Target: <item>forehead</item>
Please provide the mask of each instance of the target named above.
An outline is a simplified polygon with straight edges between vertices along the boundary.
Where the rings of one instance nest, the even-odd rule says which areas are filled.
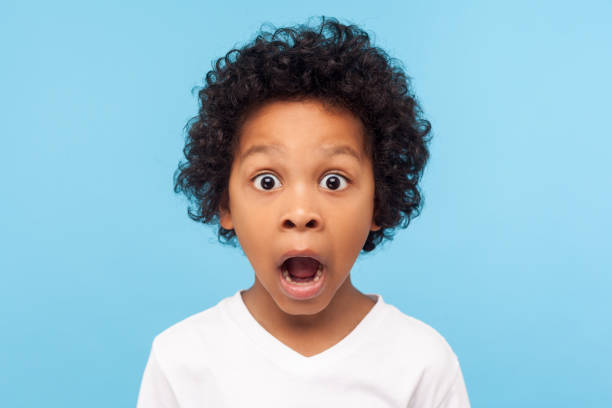
[[[364,127],[360,119],[346,109],[328,106],[317,100],[307,100],[303,101],[276,101],[265,104],[249,114],[241,127],[237,148],[238,157],[249,151],[254,152],[273,153],[273,149],[265,149],[260,146],[272,145],[277,151],[296,149],[306,149],[317,148],[329,151],[333,150],[338,151],[343,145],[345,150],[352,150],[360,156],[365,155],[366,148]]]

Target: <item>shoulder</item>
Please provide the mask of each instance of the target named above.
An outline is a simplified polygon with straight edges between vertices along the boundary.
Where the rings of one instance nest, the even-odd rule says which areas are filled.
[[[223,306],[226,299],[223,299],[214,306],[200,312],[193,314],[169,327],[158,334],[154,337],[152,348],[160,364],[171,365],[175,365],[190,361],[199,354],[202,355],[206,353],[207,349],[213,349],[216,344],[220,341],[228,330],[227,323],[224,313]]]
[[[458,366],[458,358],[447,341],[440,332],[424,322],[403,312],[393,305],[386,304],[387,312],[381,329],[387,338],[386,342],[390,343],[390,347],[396,350],[401,358],[419,366],[424,370],[440,372],[454,372]]]
[[[394,354],[394,365],[404,387],[410,391],[409,400],[413,403],[409,406],[433,406],[438,407],[445,400],[454,401],[459,397],[461,407],[469,407],[461,370],[457,356],[443,335],[431,326],[420,320],[404,313],[394,306],[388,305],[381,327],[385,352]]]

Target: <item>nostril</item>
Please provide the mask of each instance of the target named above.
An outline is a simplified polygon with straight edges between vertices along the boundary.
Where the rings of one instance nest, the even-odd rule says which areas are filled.
[[[292,221],[288,219],[282,222],[283,228],[289,229],[294,228],[298,225]],[[314,219],[309,220],[306,224],[301,224],[299,225],[303,225],[307,228],[316,228],[318,225],[318,221]]]

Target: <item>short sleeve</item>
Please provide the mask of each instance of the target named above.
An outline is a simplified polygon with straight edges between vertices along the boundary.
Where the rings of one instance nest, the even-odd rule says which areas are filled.
[[[461,370],[457,363],[454,379],[443,398],[436,408],[470,408],[470,404],[464,380]]]
[[[155,355],[155,342],[153,343],[148,361],[145,368],[137,401],[137,408],[180,408],[174,392]]]

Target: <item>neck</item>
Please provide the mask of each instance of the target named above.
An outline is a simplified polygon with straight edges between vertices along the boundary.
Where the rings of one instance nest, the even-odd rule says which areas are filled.
[[[312,304],[310,308],[304,307],[303,314],[293,314],[283,310],[284,305],[279,306],[269,293],[256,278],[252,287],[241,293],[245,304],[256,320],[267,330],[272,333],[314,333],[327,331],[332,327],[336,328],[356,325],[371,308],[374,303],[371,299],[357,290],[353,285],[349,275],[327,305]]]

